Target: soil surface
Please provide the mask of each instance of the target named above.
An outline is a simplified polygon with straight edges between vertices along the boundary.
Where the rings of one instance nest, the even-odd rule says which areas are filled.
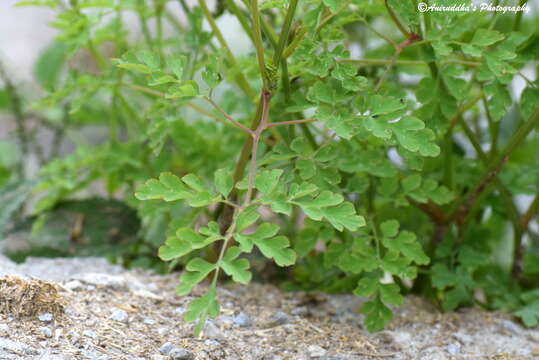
[[[248,286],[226,285],[219,288],[221,311],[219,317],[208,322],[200,337],[193,337],[193,325],[184,322],[181,317],[193,296],[176,296],[174,289],[178,282],[178,274],[163,276],[140,270],[127,271],[96,258],[49,259],[29,258],[25,264],[17,265],[0,254],[0,359],[130,359],[194,359],[261,359],[268,360],[291,359],[350,360],[385,359],[389,360],[408,359],[539,359],[539,329],[524,329],[507,314],[485,312],[476,308],[442,314],[420,298],[407,297],[404,305],[395,310],[395,317],[386,330],[371,335],[361,325],[362,315],[356,311],[364,300],[350,295],[327,295],[319,293],[286,293],[272,285],[252,284]],[[203,294],[204,288],[198,287],[193,295]]]

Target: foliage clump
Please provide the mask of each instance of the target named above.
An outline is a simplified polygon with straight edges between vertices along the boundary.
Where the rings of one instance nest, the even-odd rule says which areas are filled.
[[[202,0],[190,7],[184,1],[72,0],[27,0],[20,4],[41,5],[59,10],[54,25],[61,34],[37,65],[37,77],[48,94],[34,106],[50,124],[78,129],[92,123],[108,128],[108,140],[98,145],[80,145],[75,153],[45,164],[37,188],[45,194],[34,207],[37,214],[44,214],[58,202],[101,180],[109,194],[128,193],[125,201],[136,209],[142,222],[141,238],[149,245],[159,244],[159,258],[185,266],[176,292],[187,295],[200,282],[210,279],[205,294],[190,304],[185,320],[198,322],[198,329],[219,311],[216,284],[222,274],[243,285],[253,279],[248,253],[256,252],[285,269],[286,287],[350,293],[370,299],[361,308],[368,330],[381,330],[391,319],[391,306],[400,306],[406,293],[424,294],[447,311],[471,304],[513,312],[531,327],[539,321],[539,235],[529,227],[539,207],[539,81],[527,78],[528,68],[538,72],[539,36],[537,17],[507,12],[418,12],[414,1],[311,0],[245,1],[220,0],[214,11]],[[228,43],[217,20],[226,13],[234,17],[253,51],[239,56]],[[143,41],[132,43],[123,14],[137,14]],[[67,60],[84,53],[92,64],[86,69],[68,65]],[[533,200],[522,210],[515,201],[518,195],[530,195]],[[510,91],[518,81],[525,86],[520,94]]]

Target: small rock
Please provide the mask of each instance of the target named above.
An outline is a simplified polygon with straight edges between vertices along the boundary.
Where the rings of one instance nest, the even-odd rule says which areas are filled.
[[[160,336],[163,337],[167,335],[169,331],[168,328],[164,328],[164,327],[162,328],[158,328],[157,331]]]
[[[90,338],[95,340],[96,338],[97,340],[98,336],[96,332],[92,330],[84,330],[82,333],[83,336],[86,337]]]
[[[233,318],[233,323],[238,326],[241,327],[248,327],[252,325],[252,322],[248,314],[242,311],[243,312],[241,312]]]
[[[97,286],[110,287],[117,290],[125,290],[128,288],[127,281],[124,277],[117,275],[112,275],[100,273],[83,273],[85,274],[80,274],[74,277],[74,279],[84,283]]]
[[[506,319],[502,319],[498,321],[498,322],[502,329],[506,330],[506,331],[516,335],[520,335],[523,333],[523,329],[512,321]]]
[[[151,319],[147,319],[149,318],[145,319],[144,319],[143,323],[147,325],[153,325],[155,324],[155,320]]]
[[[155,355],[152,355],[150,359],[153,360],[166,360],[166,356],[161,355],[157,354],[153,354]]]
[[[307,349],[307,354],[312,358],[319,358],[325,355],[326,354],[326,350],[319,346],[315,345],[309,345]]]
[[[222,339],[224,338],[224,334],[222,332],[213,322],[209,321],[208,321],[204,329],[204,334],[210,339]]]
[[[153,292],[146,290],[142,289],[140,290],[134,291],[133,294],[140,297],[145,298],[156,300],[162,300],[163,298],[163,297],[153,293]]]
[[[212,346],[219,346],[221,345],[220,342],[212,339],[206,339],[204,342],[205,345]]]
[[[194,359],[194,354],[190,351],[186,349],[176,347],[172,349],[168,355],[169,355],[169,357],[175,360],[189,360]]]
[[[121,309],[115,308],[114,308],[109,316],[109,319],[123,323],[127,323],[128,321],[128,315],[126,311]]]
[[[217,319],[218,322],[223,324],[226,325],[232,325],[234,322],[234,318],[230,316],[224,315],[219,315]]]
[[[170,351],[171,352],[173,348],[174,350],[174,345],[170,342],[168,342],[164,344],[159,348],[159,352],[164,355],[169,355]]]
[[[3,333],[8,333],[9,331],[9,326],[6,324],[0,324],[0,334]]]
[[[47,323],[52,321],[53,319],[53,315],[50,313],[46,313],[39,315],[38,318],[40,321],[45,322]]]
[[[76,332],[72,330],[70,330],[67,335],[70,339],[70,343],[73,345],[75,345],[80,339],[80,335]]]
[[[52,335],[52,330],[48,327],[40,327],[39,330],[40,333],[44,336],[48,338],[51,338],[53,334]]]
[[[180,316],[184,314],[186,312],[186,308],[181,306],[180,306],[176,308],[175,307],[174,312],[175,314]]]
[[[459,343],[452,343],[447,345],[446,349],[449,354],[454,355],[458,354],[460,352],[461,346]]]
[[[291,314],[295,316],[306,316],[309,314],[309,310],[307,307],[303,306],[299,307],[292,309]]]
[[[78,280],[71,280],[63,285],[63,287],[69,290],[74,291],[82,290],[84,289],[84,285]]]
[[[40,360],[68,360],[68,358],[63,355],[55,354],[51,354],[49,350],[47,350],[47,351],[40,354],[39,359]]]
[[[279,311],[273,316],[271,321],[274,326],[282,325],[288,323],[289,319],[288,315],[286,313]]]
[[[28,345],[21,342],[14,341],[4,338],[0,338],[0,349],[4,349],[11,352],[16,353],[21,353],[29,355],[37,355],[38,351]]]

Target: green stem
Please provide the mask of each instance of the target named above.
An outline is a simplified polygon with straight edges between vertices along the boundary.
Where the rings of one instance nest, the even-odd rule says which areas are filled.
[[[405,38],[409,38],[410,34],[408,30],[406,30],[399,20],[398,18],[391,8],[388,3],[388,0],[384,0],[384,3],[387,10],[390,16],[394,23],[398,28]]]
[[[243,28],[245,32],[254,43],[254,36],[253,31],[249,23],[248,19],[237,5],[235,1],[236,0],[226,0],[227,2],[228,9],[234,14],[240,23]]]
[[[522,18],[523,11],[518,11],[516,12],[515,21],[513,27],[513,31],[518,31],[520,27]],[[521,6],[525,5],[528,1],[529,0],[520,0],[519,2],[519,6]]]
[[[254,41],[260,73],[265,89],[269,89],[269,85],[268,78],[266,72],[266,68],[264,54],[264,50],[262,38],[260,20],[260,16],[258,8],[258,0],[251,0],[251,14],[253,29]]]
[[[226,57],[230,67],[237,68],[237,62],[214,19],[207,5],[205,0],[198,0],[199,5],[214,34],[217,38],[218,41],[225,52]],[[254,99],[256,95],[253,89],[251,88],[244,75],[241,72],[236,75],[236,81],[244,93],[248,96],[250,100]]]
[[[17,136],[21,147],[21,159],[17,164],[17,170],[20,180],[24,180],[26,177],[24,163],[29,151],[29,140],[25,118],[22,108],[22,102],[15,87],[11,81],[2,63],[0,63],[0,77],[3,81],[9,98],[9,104],[15,120],[17,132]]]
[[[281,32],[279,36],[279,40],[274,56],[273,60],[274,64],[280,64],[283,52],[288,42],[291,25],[296,11],[298,0],[291,0],[289,5],[287,11],[283,26]]]
[[[458,203],[450,218],[461,222],[462,223],[466,218],[473,204],[477,198],[485,189],[488,184],[493,181],[509,157],[535,127],[539,121],[539,108],[538,106],[528,120],[521,125],[517,131],[511,138],[503,151],[499,153],[491,164],[473,189],[468,192],[467,196]]]

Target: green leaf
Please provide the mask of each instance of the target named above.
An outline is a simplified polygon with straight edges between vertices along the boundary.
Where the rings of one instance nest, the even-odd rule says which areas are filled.
[[[440,263],[436,263],[431,269],[431,280],[434,287],[439,289],[443,289],[447,287],[456,285],[458,281],[458,277],[454,273],[449,270],[445,264]]]
[[[371,113],[370,115],[373,116],[375,115],[378,116],[390,114],[403,109],[406,107],[406,104],[399,99],[389,96],[377,95],[370,96],[369,101],[369,109]]]
[[[380,227],[381,230],[383,235],[387,237],[395,237],[398,233],[398,232],[400,225],[398,221],[394,219],[393,219],[386,221],[381,224]]]
[[[339,9],[340,5],[340,1],[338,0],[322,0],[322,1],[324,4],[326,6],[334,13]]]
[[[180,55],[176,54],[174,55],[168,55],[166,61],[170,69],[176,77],[179,80],[183,80],[183,76],[184,70],[187,64],[187,57],[184,55]]]
[[[406,257],[418,264],[423,265],[428,264],[430,260],[423,251],[420,243],[416,240],[416,236],[414,233],[407,231],[403,231],[395,238],[384,238],[383,243],[385,247],[391,250],[397,251],[401,253]]]
[[[159,55],[149,52],[142,52],[138,54],[137,53],[137,58],[150,68],[153,72],[159,70],[161,62]]]
[[[288,200],[291,201],[305,196],[310,195],[318,191],[318,187],[312,183],[304,182],[300,184],[295,183],[291,184],[290,189],[288,195]]]
[[[288,239],[284,236],[278,236],[270,239],[266,238],[261,239],[259,238],[253,238],[255,243],[265,257],[269,258],[273,258],[276,264],[283,267],[293,265],[296,260],[296,254],[293,250],[289,248],[290,244]]]
[[[345,228],[351,231],[355,231],[366,224],[364,218],[361,216],[357,215],[354,206],[349,201],[334,207],[330,207],[322,208],[321,211],[322,215],[331,223],[333,227],[340,231],[341,231]]]
[[[225,255],[222,260],[221,266],[227,275],[232,276],[233,281],[244,284],[248,284],[252,278],[252,274],[248,270],[250,265],[248,260],[244,258],[242,259],[235,259],[240,255],[241,251],[239,247],[232,247],[227,250]]]
[[[226,199],[230,193],[233,187],[233,180],[231,171],[226,169],[218,169],[214,174],[214,180],[215,186],[219,193]]]
[[[215,88],[220,83],[222,79],[220,73],[219,75],[218,68],[217,59],[213,56],[210,61],[207,65],[205,69],[206,70],[202,72],[202,78],[210,88]]]
[[[192,81],[186,81],[178,85],[171,86],[165,96],[166,99],[176,99],[194,97],[198,96],[199,92],[198,86],[196,82]]]
[[[40,55],[34,66],[34,74],[39,83],[47,90],[52,90],[55,86],[60,75],[61,75],[62,69],[67,57],[68,47],[65,43],[58,41],[53,41]]]
[[[539,106],[539,89],[531,87],[526,87],[521,95],[520,102],[520,110],[523,119],[528,119]]]
[[[385,304],[389,304],[394,306],[398,306],[402,305],[403,301],[403,297],[400,293],[400,289],[398,285],[394,284],[380,284],[379,288],[380,292],[380,298]]]
[[[375,332],[383,329],[388,322],[392,320],[392,313],[390,309],[386,306],[385,306],[378,296],[374,300],[367,302],[361,307],[360,312],[366,315],[364,322],[369,332]]]
[[[490,115],[494,121],[500,121],[507,112],[507,110],[511,105],[513,101],[506,86],[497,82],[495,83],[488,84],[483,87],[485,94],[489,98],[487,102]]]
[[[332,206],[340,204],[345,200],[342,195],[332,192],[328,190],[323,190],[319,195],[312,199],[308,200],[297,201],[296,203],[300,205],[304,209],[316,208],[320,208]]]
[[[538,300],[526,305],[514,313],[517,317],[521,318],[525,325],[529,327],[536,327],[539,323],[539,300]]]
[[[421,176],[418,174],[413,174],[402,179],[401,183],[404,193],[408,193],[419,188],[421,184],[422,180]]]
[[[255,186],[261,193],[265,194],[269,194],[274,190],[278,183],[280,178],[283,173],[283,169],[275,169],[271,170],[265,170],[261,171],[256,175],[255,182]]]
[[[188,262],[185,268],[185,272],[181,275],[180,280],[180,285],[177,286],[176,291],[178,295],[185,295],[191,292],[194,287],[203,280],[204,280],[209,273],[215,269],[216,269],[216,265],[208,262],[200,258],[194,258]],[[189,320],[185,319],[188,321],[192,321],[194,320]]]
[[[138,190],[135,194],[135,197],[140,200],[161,199],[165,201],[172,201],[189,198],[193,196],[193,194],[181,181],[177,176],[169,172],[160,173],[159,179],[150,179],[142,186]]]
[[[213,233],[205,232],[210,236],[206,237],[201,235],[189,227],[184,227],[177,230],[175,236],[167,238],[166,244],[159,248],[159,255],[163,261],[168,261],[183,256],[194,250],[203,248],[216,241],[222,238],[219,233]]]
[[[369,297],[374,295],[378,289],[379,284],[379,280],[376,278],[371,278],[365,277],[358,281],[358,283],[356,288],[353,293],[357,296],[365,297]]]
[[[188,174],[183,177],[182,176],[182,181],[191,188],[197,192],[202,192],[207,191],[207,189],[203,184],[200,178],[194,174]]]
[[[202,329],[208,316],[212,317],[216,317],[219,312],[219,305],[217,301],[217,296],[215,287],[211,287],[205,295],[192,301],[188,306],[187,311],[184,316],[184,320],[188,322],[193,322],[198,320],[197,326],[195,328],[195,335],[199,336],[198,335]]]
[[[236,234],[235,238],[240,245],[240,249],[244,252],[251,252],[255,241],[261,241],[265,239],[270,238],[276,235],[279,230],[279,226],[275,224],[271,223],[264,223],[259,226],[254,233],[245,235],[241,234]]]
[[[246,209],[237,216],[236,223],[236,228],[238,233],[240,233],[249,227],[253,224],[258,220],[260,216],[257,211],[255,206],[253,206]]]
[[[169,261],[173,259],[178,258],[187,254],[193,250],[190,244],[177,237],[170,237],[166,239],[165,245],[161,246],[158,251],[158,256],[164,261]]]
[[[478,29],[475,33],[472,40],[472,44],[483,47],[489,46],[504,39],[504,35],[496,30],[482,29]]]

